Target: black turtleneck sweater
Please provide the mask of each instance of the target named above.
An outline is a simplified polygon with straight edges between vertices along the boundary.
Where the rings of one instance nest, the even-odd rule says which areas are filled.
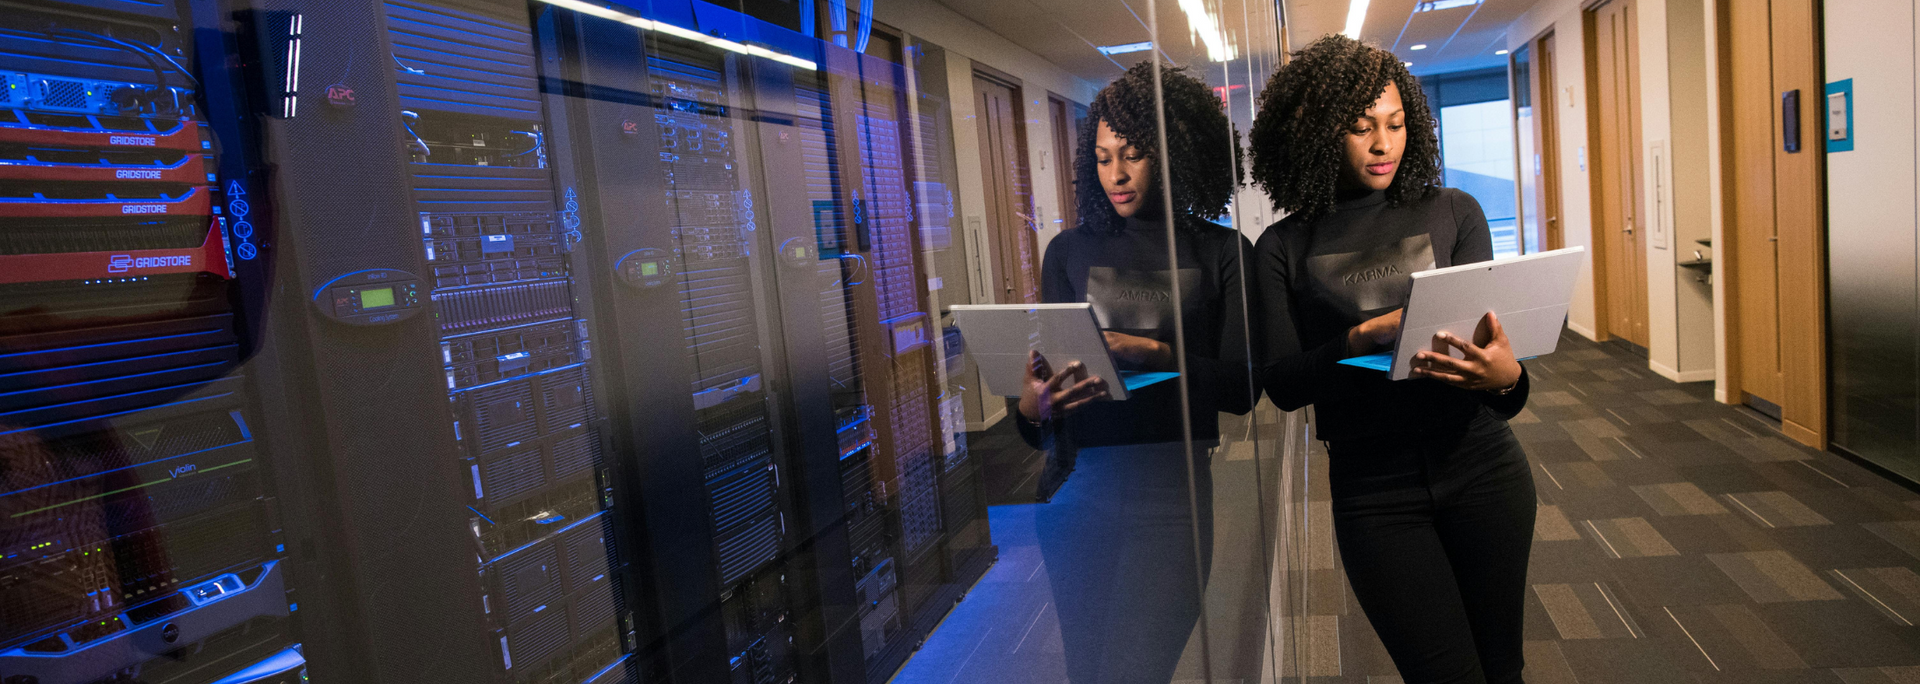
[[[1509,419],[1525,405],[1529,383],[1525,369],[1515,390],[1504,396],[1456,388],[1430,379],[1389,380],[1386,373],[1337,364],[1347,356],[1346,334],[1353,325],[1406,306],[1413,272],[1492,259],[1490,230],[1479,204],[1468,194],[1448,187],[1425,199],[1390,206],[1381,191],[1340,202],[1314,222],[1293,214],[1269,227],[1256,244],[1252,259],[1252,276],[1260,291],[1261,383],[1272,402],[1287,411],[1314,404],[1321,439],[1332,441],[1364,439],[1465,426],[1483,405],[1501,419]]]
[[[1196,441],[1218,439],[1217,416],[1222,411],[1243,415],[1251,409],[1253,393],[1243,290],[1246,283],[1240,254],[1251,253],[1251,246],[1237,231],[1188,217],[1175,233],[1193,437]],[[1044,303],[1089,303],[1102,329],[1159,340],[1176,350],[1171,291],[1173,271],[1168,268],[1166,224],[1128,219],[1122,231],[1109,233],[1081,227],[1062,232],[1048,244],[1042,263],[1041,298]],[[1170,379],[1134,391],[1126,402],[1096,401],[1057,421],[1076,447],[1093,447],[1180,441],[1181,437],[1179,383]],[[1019,415],[1016,401],[1011,407],[1029,444],[1040,445],[1039,428]]]

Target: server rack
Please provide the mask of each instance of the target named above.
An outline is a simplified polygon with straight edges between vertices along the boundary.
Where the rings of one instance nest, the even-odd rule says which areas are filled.
[[[239,282],[229,247],[230,218],[245,218],[245,202],[216,183],[223,164],[208,127],[203,60],[185,26],[193,15],[185,3],[139,3],[101,0],[0,6],[0,218],[0,432],[0,638],[0,681],[51,684],[133,679],[150,682],[295,682],[304,661],[292,619],[281,508],[270,475],[281,454],[264,448],[248,378],[239,371],[249,338],[240,289],[259,285]]]
[[[624,436],[634,440],[650,559],[646,566],[666,673],[679,681],[884,681],[991,559],[975,477],[942,418],[921,234],[935,230],[912,206],[946,190],[937,180],[915,181],[922,132],[909,122],[902,67],[794,36],[752,18],[696,2],[625,10],[632,16],[690,19],[701,32],[727,40],[801,46],[820,69],[793,68],[602,17],[546,9],[561,72],[552,90],[567,92],[571,144],[554,154],[581,189],[583,215],[606,228],[588,240],[617,275],[601,287],[605,318],[620,328],[618,360],[632,394]],[[750,440],[752,484],[772,502],[724,488],[702,440],[715,434]],[[778,521],[781,536],[748,567],[735,564],[727,543],[756,510]],[[654,389],[675,377],[694,377],[690,396]],[[756,340],[752,355],[723,341]],[[648,351],[686,347],[686,359]],[[658,323],[685,321],[678,331]]]
[[[632,682],[634,635],[619,545],[627,504],[608,449],[589,288],[590,266],[572,255],[583,227],[554,179],[530,17],[521,3],[374,1],[332,3],[319,13],[268,0],[249,14],[269,159],[281,160],[272,183],[283,230],[281,284],[298,298],[272,304],[284,384],[302,394],[282,416],[313,468],[310,484],[324,487],[302,529],[325,545],[329,641],[313,643],[316,678],[367,682]],[[333,83],[316,89],[313,73]]]
[[[362,682],[884,681],[990,558],[978,508],[951,493],[970,473],[944,427],[924,283],[924,168],[899,66],[810,42],[822,70],[795,69],[539,4],[483,0],[349,0],[311,8],[293,0],[191,0],[177,7],[110,0],[38,1],[0,18],[0,211],[11,218],[0,243],[0,457],[1,682],[286,682],[316,679]],[[701,2],[671,18],[714,34],[777,29]]]

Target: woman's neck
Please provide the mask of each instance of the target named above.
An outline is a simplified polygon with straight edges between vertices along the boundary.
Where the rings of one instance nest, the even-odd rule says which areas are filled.
[[[1383,192],[1383,190],[1377,190],[1355,183],[1342,183],[1337,187],[1334,199],[1336,203],[1349,202],[1366,198],[1375,194]]]
[[[1163,213],[1158,211],[1151,211],[1143,210],[1123,219],[1125,230],[1131,231],[1136,230],[1158,230],[1163,229],[1165,222]]]

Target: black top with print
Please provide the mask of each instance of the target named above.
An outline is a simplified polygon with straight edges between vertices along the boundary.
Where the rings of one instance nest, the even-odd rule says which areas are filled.
[[[1178,269],[1168,269],[1166,224],[1129,219],[1119,234],[1077,228],[1061,232],[1047,247],[1042,263],[1041,298],[1046,303],[1089,303],[1101,328],[1174,344],[1172,278],[1179,277],[1194,440],[1212,440],[1218,437],[1217,417],[1220,411],[1243,414],[1251,409],[1253,395],[1243,289],[1246,280],[1240,256],[1252,247],[1237,231],[1193,218],[1176,233]],[[1085,405],[1060,423],[1075,447],[1092,447],[1181,441],[1179,384],[1169,379],[1134,391],[1126,402],[1098,401]],[[1022,433],[1033,443],[1038,443],[1037,427],[1021,419]]]
[[[1447,188],[1427,198],[1397,205],[1386,203],[1383,191],[1338,203],[1316,222],[1290,216],[1269,227],[1254,247],[1251,273],[1260,293],[1261,384],[1272,401],[1286,411],[1314,404],[1321,439],[1332,441],[1364,439],[1465,426],[1483,405],[1504,420],[1512,417],[1524,406],[1528,384],[1524,366],[1519,386],[1506,396],[1460,389],[1431,380],[1390,381],[1383,372],[1337,364],[1347,356],[1346,331],[1361,322],[1406,306],[1414,272],[1492,259],[1490,228],[1478,203],[1463,191]]]

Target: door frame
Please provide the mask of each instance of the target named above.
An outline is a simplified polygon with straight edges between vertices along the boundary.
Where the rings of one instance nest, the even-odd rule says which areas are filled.
[[[1077,197],[1074,186],[1075,178],[1074,157],[1080,131],[1075,114],[1075,107],[1084,109],[1084,106],[1049,90],[1047,92],[1048,122],[1053,143],[1053,172],[1056,178],[1058,212],[1062,231],[1072,229],[1077,225],[1078,215]]]
[[[1544,215],[1541,232],[1547,251],[1565,247],[1565,238],[1561,216],[1560,130],[1558,108],[1561,104],[1556,91],[1559,82],[1554,71],[1559,61],[1554,30],[1550,28],[1529,41],[1534,122],[1536,129],[1536,151],[1541,155],[1540,208]]]
[[[1023,293],[1030,291],[1038,298],[1041,260],[1038,237],[1030,231],[1022,232],[1020,225],[995,225],[991,215],[996,212],[994,199],[988,198],[988,223],[982,226],[985,256],[993,268],[987,289],[995,303],[1016,303],[1024,299]],[[1011,116],[1009,122],[1014,138],[1014,149],[1023,161],[1031,159],[1026,118],[1026,86],[1021,79],[974,60],[971,64],[971,75],[976,81],[983,80],[1010,89]],[[998,169],[983,161],[982,171],[990,176],[1002,172],[1009,174],[1007,200],[1017,205],[1015,168]],[[1024,167],[1029,190],[1027,212],[1031,216],[1035,202],[1031,188],[1034,181],[1030,163]],[[1019,247],[1024,240],[1031,240],[1028,263],[1020,263]],[[989,177],[982,177],[984,194],[992,195],[994,181]],[[988,113],[976,110],[977,125],[984,124]],[[978,142],[982,150],[991,142],[983,136]],[[974,88],[975,99],[983,97],[978,88]],[[1019,206],[1013,206],[1008,210],[1019,215]],[[1010,297],[1006,291],[1009,287],[1014,291]]]
[[[1632,0],[1600,0],[1582,4],[1581,17],[1586,98],[1589,202],[1590,222],[1590,253],[1593,262],[1594,316],[1594,333],[1597,340],[1618,339],[1633,344],[1629,336],[1615,332],[1610,318],[1613,298],[1622,296],[1633,298],[1646,291],[1646,274],[1638,271],[1627,274],[1627,281],[1639,277],[1639,289],[1624,293],[1614,292],[1608,283],[1615,255],[1609,253],[1606,230],[1613,230],[1606,219],[1605,185],[1612,180],[1609,173],[1601,171],[1602,153],[1600,95],[1597,10],[1613,2],[1624,3],[1637,21],[1638,7],[1632,6]],[[1639,36],[1636,29],[1628,35],[1628,87],[1636,92],[1627,128],[1628,146],[1638,148],[1640,122],[1637,63]],[[1642,175],[1636,167],[1633,182],[1623,190],[1634,195],[1632,216],[1626,220],[1632,224],[1636,238],[1645,235],[1642,223],[1645,213],[1639,205]],[[1618,162],[1634,168],[1640,157],[1640,150],[1635,149]],[[1650,316],[1644,304],[1637,314],[1642,317]],[[1642,264],[1646,260],[1643,247]]]

